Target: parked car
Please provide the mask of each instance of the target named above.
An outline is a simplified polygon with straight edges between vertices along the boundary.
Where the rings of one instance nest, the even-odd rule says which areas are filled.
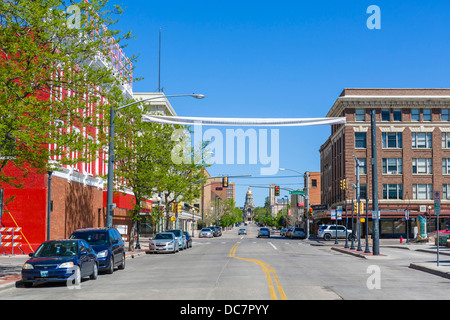
[[[99,263],[99,271],[104,271],[109,274],[113,274],[115,266],[121,269],[125,269],[126,254],[125,243],[116,228],[85,228],[83,229],[79,229],[73,232],[69,239],[82,239],[89,243],[89,244],[97,254],[97,256]]]
[[[289,236],[292,240],[294,238],[298,238],[305,239],[306,238],[306,234],[303,228],[297,227],[296,227],[290,232]]]
[[[338,238],[342,238],[346,239],[345,238],[348,233],[348,239],[351,240],[354,235],[353,234],[352,230],[348,229],[348,232],[345,226],[337,225],[339,226],[333,225],[322,225],[319,227],[318,234],[318,238],[322,238],[326,241],[330,241],[330,240],[335,238],[336,236],[336,227],[337,229],[337,236]]]
[[[293,227],[289,227],[286,229],[285,236],[286,237],[290,237],[291,233],[292,233],[294,228]]]
[[[213,236],[213,231],[209,228],[204,228],[200,231],[199,236],[201,238],[205,237],[209,238],[212,238]]]
[[[97,279],[99,266],[97,256],[95,252],[85,240],[77,239],[65,240],[59,240],[47,241],[41,244],[35,253],[29,254],[30,259],[25,262],[22,268],[22,282],[25,287],[31,287],[33,283],[42,282],[66,282],[69,286],[70,282],[78,286],[81,282],[81,278],[89,276],[93,280]]]
[[[188,248],[192,247],[192,238],[190,234],[188,233],[190,232],[185,231],[183,232],[186,238],[187,245],[187,249]]]
[[[280,230],[280,236],[285,236],[286,234],[287,228],[284,228]]]
[[[244,234],[242,235],[247,235],[247,230],[245,229],[239,229],[238,234],[239,235]]]
[[[258,237],[257,235],[258,239],[260,237],[266,236],[270,238],[270,230],[267,228],[260,228],[258,232]]]
[[[166,232],[172,232],[175,236],[179,243],[179,246],[180,250],[183,250],[187,248],[187,243],[186,238],[183,232],[183,230],[179,229],[174,229],[172,230],[166,230]]]
[[[180,248],[178,239],[176,237],[174,233],[170,232],[163,232],[161,233],[156,233],[154,237],[149,241],[149,252],[151,253],[162,252],[170,252],[174,253],[178,252]]]
[[[215,237],[219,237],[223,234],[222,233],[221,227],[217,226],[212,226],[214,227],[210,227],[213,232],[213,236]]]

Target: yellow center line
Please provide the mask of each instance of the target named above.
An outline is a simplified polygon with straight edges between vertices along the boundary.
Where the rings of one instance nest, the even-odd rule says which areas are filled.
[[[267,280],[270,294],[272,300],[277,300],[277,296],[275,288],[272,280],[271,273],[275,280],[279,295],[282,300],[288,300],[281,285],[277,275],[272,267],[270,267],[267,263],[254,259],[244,258],[235,256],[236,251],[238,246],[239,246],[240,242],[238,242],[230,249],[229,257],[237,259],[251,262],[257,264],[262,268]]]

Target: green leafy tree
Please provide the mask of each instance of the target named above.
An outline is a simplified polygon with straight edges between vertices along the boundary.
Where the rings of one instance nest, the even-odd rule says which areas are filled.
[[[107,139],[105,127],[107,120],[109,105],[120,105],[123,101],[123,91],[120,89],[128,79],[130,68],[129,60],[123,64],[121,72],[114,73],[110,67],[100,67],[96,62],[100,59],[109,64],[108,49],[132,37],[128,33],[114,40],[120,31],[112,31],[111,26],[118,21],[113,18],[116,14],[120,15],[122,11],[118,5],[108,11],[108,1],[92,0],[87,3],[81,1],[74,6],[73,1],[55,0],[29,1],[24,0],[0,1],[0,184],[5,183],[20,187],[21,177],[33,172],[43,173],[49,170],[54,170],[62,165],[72,165],[76,163],[93,161],[98,151],[102,149]],[[17,180],[4,169],[8,166],[14,170]],[[110,41],[108,47],[105,43],[106,39]],[[102,98],[109,103],[101,103]]]

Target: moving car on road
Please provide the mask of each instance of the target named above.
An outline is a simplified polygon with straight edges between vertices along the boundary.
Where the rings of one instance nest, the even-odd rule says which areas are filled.
[[[239,229],[238,234],[239,235],[247,235],[247,230],[245,229]]]
[[[68,285],[72,283],[78,286],[81,282],[81,278],[89,276],[93,280],[97,279],[98,275],[98,262],[96,253],[86,241],[78,239],[69,239],[59,240],[47,241],[41,244],[34,254],[30,254],[31,259],[27,260],[22,268],[22,282],[25,287],[31,287],[33,283],[42,282],[66,282]]]
[[[97,254],[99,265],[99,271],[104,271],[109,274],[113,274],[115,266],[121,269],[125,268],[126,253],[124,241],[116,228],[85,228],[83,229],[79,229],[73,232],[69,239],[82,239],[89,243],[92,248]]]
[[[151,253],[164,252],[168,252],[175,253],[179,251],[179,242],[178,240],[172,232],[161,232],[163,233],[158,233],[150,240],[149,245],[149,252]]]
[[[257,236],[258,238],[261,237],[265,236],[270,238],[270,231],[269,229],[264,227],[265,228],[260,228],[258,232],[258,236]]]

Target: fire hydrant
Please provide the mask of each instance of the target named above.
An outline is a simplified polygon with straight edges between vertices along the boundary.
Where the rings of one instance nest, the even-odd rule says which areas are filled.
[[[400,243],[403,243],[403,238],[404,237],[400,236]]]

